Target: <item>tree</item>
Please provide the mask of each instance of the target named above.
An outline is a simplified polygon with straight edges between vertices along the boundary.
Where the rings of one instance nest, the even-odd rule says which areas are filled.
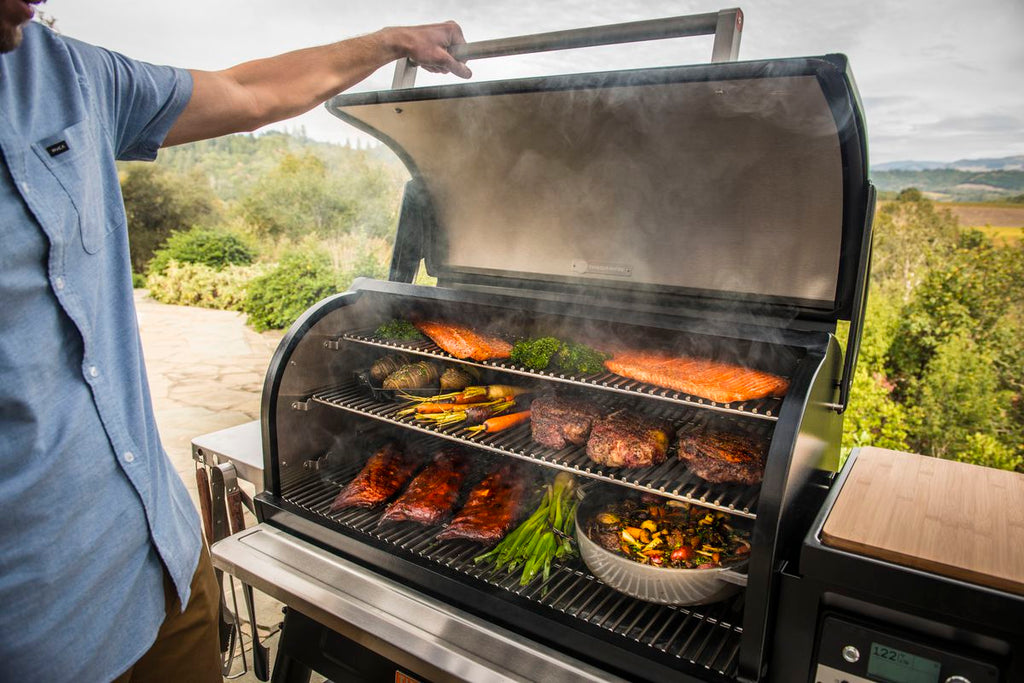
[[[277,239],[283,236],[296,241],[308,233],[323,236],[348,231],[356,210],[350,200],[340,192],[337,181],[329,174],[327,165],[321,158],[311,153],[297,155],[289,153],[285,155],[279,165],[256,183],[251,192],[242,199],[241,208],[246,220],[256,227],[260,235]]]
[[[154,164],[130,163],[123,165],[120,181],[127,216],[131,259],[133,271],[139,273],[144,271],[155,250],[176,230],[186,230],[194,226],[208,225],[215,219],[215,198],[204,178],[198,173],[178,173]]]
[[[876,213],[874,225],[874,244],[871,275],[873,288],[894,293],[904,302],[908,301],[912,293],[932,268],[942,263],[956,243],[959,226],[955,217],[947,209],[936,209],[934,203],[922,197],[920,193],[912,188],[900,193],[896,201],[883,203]]]

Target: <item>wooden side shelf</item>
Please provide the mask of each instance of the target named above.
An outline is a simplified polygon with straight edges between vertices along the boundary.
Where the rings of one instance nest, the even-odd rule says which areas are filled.
[[[1024,596],[1024,474],[876,448],[863,448],[859,454],[823,528],[822,541],[825,545]]]

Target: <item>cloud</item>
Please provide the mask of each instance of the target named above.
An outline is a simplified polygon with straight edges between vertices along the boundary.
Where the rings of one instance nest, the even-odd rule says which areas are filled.
[[[1024,112],[1024,42],[1019,38],[1024,22],[1024,3],[1019,0],[907,0],[895,4],[886,0],[841,0],[813,4],[802,0],[761,0],[745,7],[746,22],[740,49],[740,59],[765,59],[842,52],[849,56],[865,107],[873,159],[956,159],[1005,150],[997,155],[1023,152],[1024,139],[1016,112]],[[65,33],[152,62],[207,69],[221,68],[245,60],[370,32],[382,26],[456,19],[470,41],[661,17],[718,11],[723,4],[709,0],[621,0],[617,2],[494,0],[484,3],[467,0],[394,0],[388,3],[342,3],[335,0],[309,0],[300,4],[268,0],[223,0],[215,3],[180,0],[171,4],[130,0],[49,0],[47,7]],[[480,80],[702,62],[710,58],[710,36],[484,60],[471,64]],[[357,133],[320,110],[278,127],[305,125],[311,136],[340,142]],[[389,88],[392,67],[380,70],[356,88],[363,90]],[[451,83],[450,77],[419,74],[419,84]],[[965,146],[979,144],[977,152]]]

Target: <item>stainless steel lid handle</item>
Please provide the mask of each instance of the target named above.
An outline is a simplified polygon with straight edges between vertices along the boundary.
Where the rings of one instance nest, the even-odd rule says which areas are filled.
[[[703,35],[715,35],[711,62],[733,61],[737,59],[743,24],[743,12],[738,7],[710,13],[672,17],[512,37],[457,45],[451,49],[452,56],[464,61],[486,58],[652,40]],[[404,58],[397,61],[392,88],[407,88],[414,86],[416,66]]]

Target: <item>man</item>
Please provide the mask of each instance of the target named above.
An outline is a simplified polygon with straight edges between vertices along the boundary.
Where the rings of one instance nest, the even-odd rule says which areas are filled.
[[[456,23],[385,29],[369,35],[240,65],[218,72],[189,71],[140,63],[102,49],[59,36],[31,19],[35,0],[0,0],[0,357],[0,681],[87,681],[124,680],[219,681],[216,631],[217,595],[208,554],[202,546],[197,513],[160,445],[149,396],[133,304],[125,218],[114,159],[154,159],[158,148],[255,128],[302,113],[398,57],[408,57],[429,70],[469,77],[471,72],[445,49],[464,40]]]

